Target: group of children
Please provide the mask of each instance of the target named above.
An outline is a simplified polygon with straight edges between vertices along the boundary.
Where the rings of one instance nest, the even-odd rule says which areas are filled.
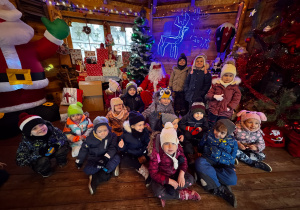
[[[243,110],[237,114],[238,119],[235,125],[230,119],[241,98],[241,94],[238,87],[240,80],[236,75],[236,69],[232,61],[226,63],[223,67],[219,78],[213,80],[207,70],[205,55],[197,56],[192,67],[188,67],[186,57],[182,53],[171,76],[169,88],[162,88],[154,93],[152,104],[145,110],[141,99],[137,92],[137,85],[133,82],[127,83],[125,95],[110,99],[110,109],[105,117],[96,117],[92,123],[87,114],[82,112],[82,104],[78,102],[69,106],[68,111],[68,118],[63,132],[56,128],[50,123],[37,116],[21,113],[19,127],[23,133],[22,140],[17,152],[17,164],[21,166],[29,166],[44,177],[49,177],[52,173],[50,158],[56,158],[57,164],[62,167],[67,164],[67,156],[70,146],[77,167],[81,168],[86,160],[83,171],[89,176],[89,189],[91,194],[95,193],[99,184],[110,179],[112,175],[119,176],[119,165],[132,167],[145,178],[146,187],[150,186],[156,196],[161,199],[162,206],[166,205],[164,201],[169,199],[192,200],[200,200],[200,195],[195,191],[187,189],[196,182],[209,192],[223,198],[233,206],[236,206],[236,200],[229,185],[236,185],[237,181],[235,166],[239,160],[253,167],[271,172],[271,166],[261,161],[266,158],[262,151],[265,147],[260,127],[261,121],[265,121],[266,117],[263,113]],[[172,103],[172,89],[175,94],[175,112]],[[188,172],[195,171],[194,177]],[[208,110],[204,104],[208,103]],[[182,116],[181,120],[178,115]]]

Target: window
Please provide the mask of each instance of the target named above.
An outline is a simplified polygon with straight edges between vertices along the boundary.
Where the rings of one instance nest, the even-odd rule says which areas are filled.
[[[122,51],[131,51],[131,42],[132,44],[131,37],[133,32],[131,27],[126,27],[124,32],[121,31],[121,27],[119,26],[112,26],[110,27],[112,36],[114,40],[114,45],[112,46],[112,50],[116,50],[118,53],[118,55],[121,55]]]
[[[100,44],[105,42],[103,25],[91,24],[87,24],[91,29],[91,33],[89,34],[82,32],[84,26],[86,26],[86,23],[84,23],[72,22],[72,27],[70,27],[71,37],[72,37],[73,49],[81,49],[82,53],[82,57],[84,58],[84,51],[95,51],[96,53],[96,48],[100,48]]]

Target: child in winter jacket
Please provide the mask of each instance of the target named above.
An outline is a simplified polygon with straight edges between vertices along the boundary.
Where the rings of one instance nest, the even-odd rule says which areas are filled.
[[[98,185],[102,182],[109,180],[111,176],[111,172],[114,171],[114,175],[118,176],[119,172],[118,165],[120,162],[120,157],[117,153],[117,135],[111,132],[111,128],[108,124],[107,118],[97,116],[93,122],[94,126],[93,132],[88,136],[85,142],[83,143],[78,156],[75,162],[78,168],[81,168],[87,156],[87,163],[85,166],[84,171],[89,177],[89,189],[91,194],[94,194]]]
[[[126,166],[130,167],[134,167],[140,175],[141,174],[145,178],[146,182],[146,186],[148,186],[151,180],[149,174],[147,167],[143,164],[146,160],[147,154],[147,148],[149,141],[149,134],[147,128],[145,128],[145,119],[141,113],[135,111],[129,112],[129,120],[124,122],[124,130],[123,135],[119,138],[121,139],[118,145],[119,150],[122,154],[122,160],[121,165],[122,167]]]
[[[197,176],[203,188],[213,194],[220,196],[233,206],[236,207],[237,203],[234,195],[231,191],[228,185],[236,185],[237,181],[237,177],[235,171],[234,166],[237,150],[237,143],[232,134],[235,129],[235,125],[231,121],[227,119],[222,119],[217,122],[212,130],[208,132],[199,143],[198,150],[202,153],[202,157],[199,157],[195,162],[195,167]]]
[[[122,100],[121,99],[117,97],[118,98],[112,98],[111,101],[111,110],[107,113],[106,118],[107,118],[109,122],[109,126],[113,127],[112,128],[112,132],[114,132],[117,136],[121,136],[123,132],[123,123],[128,119],[129,113],[125,107]]]
[[[188,158],[189,164],[193,164],[194,162],[194,149],[207,131],[208,129],[208,124],[207,119],[205,115],[205,107],[203,103],[201,102],[194,102],[191,107],[191,109],[188,114],[183,117],[180,121],[179,123],[179,127],[183,132],[184,130],[184,139],[185,139],[182,143],[185,154]]]
[[[33,115],[29,115],[26,113],[21,113],[19,117],[20,119],[18,125],[22,133],[22,139],[17,150],[16,161],[17,165],[22,166],[27,166],[31,167],[34,171],[40,174],[44,177],[48,177],[52,174],[51,163],[51,159],[55,158],[59,166],[62,167],[67,164],[67,156],[69,149],[67,140],[66,136],[62,132],[62,131],[55,127],[49,122],[44,120],[39,116]]]
[[[209,122],[209,126],[211,129],[218,119],[230,119],[233,113],[233,111],[238,105],[240,101],[241,97],[241,93],[238,86],[242,80],[236,76],[236,69],[234,60],[227,60],[221,71],[220,77],[212,80],[212,84],[213,84],[211,88],[208,92],[206,96],[208,100],[209,107],[208,118]]]
[[[177,133],[177,136],[179,140],[179,143],[182,143],[184,140],[184,136],[180,129],[179,128],[178,124],[180,119],[176,116],[177,115],[167,113],[163,113],[162,116],[162,118],[163,128],[167,122],[171,122],[173,126]]]
[[[177,116],[181,115],[182,116],[186,115],[188,111],[188,103],[185,99],[184,88],[184,84],[187,77],[191,70],[191,66],[187,66],[187,58],[183,52],[178,59],[177,63],[178,64],[173,66],[173,71],[170,77],[169,85],[170,89],[172,89],[174,97],[174,110]]]
[[[206,95],[211,85],[212,78],[210,73],[207,71],[206,60],[206,56],[204,55],[198,55],[193,62],[192,71],[189,73],[184,85],[185,98],[189,105],[190,106],[195,102],[204,102],[205,95]]]
[[[141,98],[137,93],[137,84],[132,81],[126,85],[126,93],[120,97],[123,101],[126,108],[130,111],[137,111],[141,113],[144,111],[144,104]]]
[[[258,168],[270,172],[273,170],[267,163],[262,162],[265,158],[265,154],[262,152],[265,148],[265,143],[263,138],[261,128],[260,130],[261,121],[266,121],[267,119],[263,112],[254,112],[245,110],[242,110],[236,115],[242,119],[236,123],[235,137],[238,144],[237,159],[253,167]]]
[[[162,127],[162,123],[161,116],[162,113],[168,113],[175,114],[172,105],[171,101],[173,100],[171,94],[171,90],[168,88],[160,88],[160,90],[154,93],[153,100],[152,104],[142,113],[145,118],[149,120],[150,128],[151,126],[152,131],[161,131]]]
[[[93,125],[91,121],[87,116],[87,115],[83,113],[82,107],[83,107],[82,103],[78,102],[74,104],[69,105],[68,110],[68,117],[64,128],[63,131],[66,136],[71,143],[70,145],[72,148],[72,157],[77,157],[78,154],[80,149],[83,142],[93,129]]]
[[[109,88],[104,91],[104,96],[105,108],[107,109],[111,107],[111,106],[110,102],[112,98],[119,97],[121,95],[122,91],[120,86],[118,82],[114,80],[110,79],[109,80]]]
[[[148,146],[153,150],[149,153],[150,159],[149,168],[149,172],[152,179],[151,186],[153,191],[155,195],[161,199],[161,203],[164,208],[165,205],[165,200],[173,199],[188,200],[200,200],[200,195],[196,192],[186,188],[190,186],[194,183],[194,177],[187,172],[188,165],[182,149],[178,144],[179,143],[176,131],[171,123],[167,122],[162,130],[161,134],[156,136],[156,138],[152,139],[152,147]]]

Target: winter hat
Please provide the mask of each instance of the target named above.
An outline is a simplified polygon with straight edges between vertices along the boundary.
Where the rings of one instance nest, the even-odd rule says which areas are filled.
[[[233,131],[234,133],[235,128],[235,124],[231,121],[228,119],[221,119],[217,121],[220,122],[226,126],[227,130],[227,135],[232,135]]]
[[[93,128],[95,132],[97,129],[97,128],[103,125],[107,125],[105,126],[109,127],[108,120],[106,117],[98,116],[94,119],[93,123],[94,127],[95,128]]]
[[[236,73],[235,60],[233,59],[227,59],[224,63],[226,64],[222,67],[220,76],[222,79],[222,76],[226,73],[230,73],[234,75],[234,77],[236,76],[237,72]]]
[[[114,106],[121,104],[123,104],[123,101],[118,97],[114,97],[116,98],[112,98],[110,102],[111,104],[111,109],[113,113],[114,111]]]
[[[129,89],[132,88],[134,88],[137,92],[137,84],[135,82],[131,81],[126,85],[126,91],[127,93]]]
[[[197,59],[199,58],[203,58],[204,61],[203,64],[206,65],[206,55],[202,54],[199,55],[195,57],[197,58],[194,59],[192,69],[196,68],[195,65]]]
[[[145,121],[145,119],[143,115],[136,111],[131,111],[129,114],[129,123],[130,125],[134,125],[138,123],[138,122]]]
[[[183,52],[178,59],[177,64],[178,68],[181,70],[183,70],[187,65],[187,58],[185,54]],[[179,65],[179,61],[182,59],[186,60],[185,61],[185,65],[182,65],[184,66]]]
[[[200,112],[204,114],[205,114],[205,106],[203,102],[194,102],[191,107],[191,113],[194,114],[198,112]]]
[[[174,125],[170,122],[167,122],[162,130],[162,131],[160,135],[161,146],[162,148],[163,144],[168,142],[173,143],[177,145],[178,145],[179,142],[177,137],[177,133],[173,126]]]
[[[247,120],[248,119],[254,119],[258,120],[261,125],[261,121],[266,121],[267,119],[267,118],[264,113],[260,112],[251,111],[243,110],[238,113],[237,114],[238,117],[241,116],[241,122],[243,122]]]
[[[119,87],[119,83],[114,80],[110,79],[109,80],[109,88],[112,92],[116,92],[117,88]]]
[[[83,106],[81,102],[77,102],[77,103],[69,105],[68,110],[68,116],[70,117],[72,115],[79,114],[83,114],[82,106],[83,108]]]
[[[168,88],[160,88],[159,93],[159,99],[166,98],[171,100],[172,102],[173,99],[171,95],[171,90],[168,86]]]
[[[35,115],[30,115],[24,112],[19,115],[19,120],[18,125],[20,129],[23,133],[26,136],[30,136],[32,128],[39,124],[43,124],[47,123],[39,116]]]
[[[176,115],[168,113],[162,113],[162,122],[164,126],[167,122],[171,122],[172,123],[175,119],[179,119],[178,118]]]

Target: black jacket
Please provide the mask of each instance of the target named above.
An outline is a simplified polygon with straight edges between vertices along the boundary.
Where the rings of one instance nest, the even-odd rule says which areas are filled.
[[[128,111],[133,111],[133,110],[137,111],[141,113],[144,111],[144,104],[140,96],[141,95],[136,94],[133,96],[132,96],[127,93],[121,96],[122,101],[123,100],[125,107],[129,107],[130,110]]]
[[[192,113],[189,110],[188,114],[183,117],[179,122],[179,129],[180,127],[181,131],[185,131],[186,126],[196,127],[200,127],[202,128],[202,132],[206,132],[209,128],[208,126],[208,122],[206,116],[204,115],[202,119],[198,121],[194,118]]]

